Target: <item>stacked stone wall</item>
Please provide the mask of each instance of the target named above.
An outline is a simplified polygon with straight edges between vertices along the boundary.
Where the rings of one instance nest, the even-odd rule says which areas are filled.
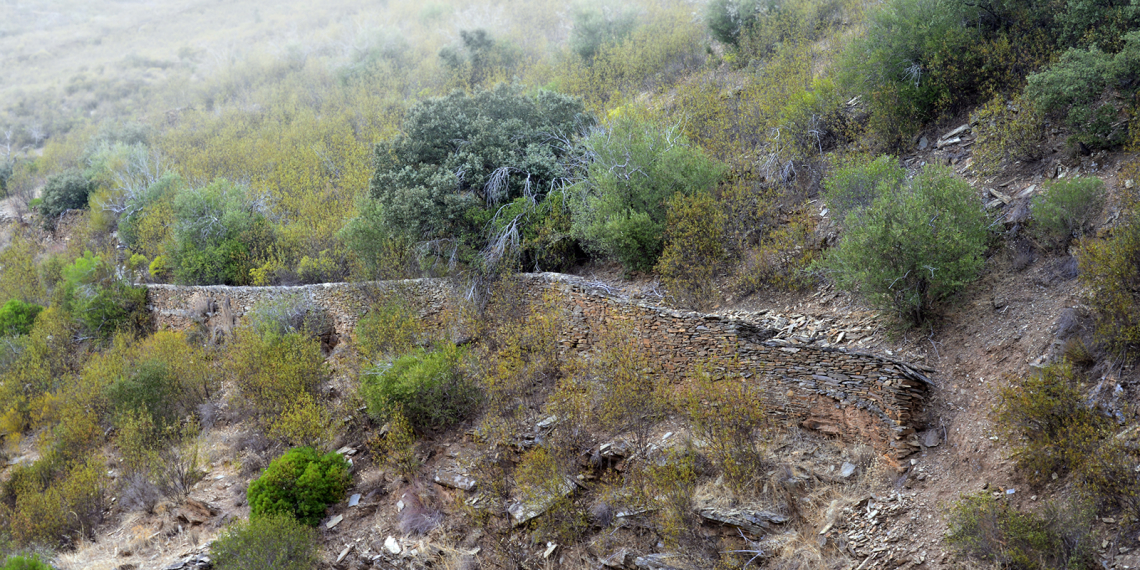
[[[544,296],[566,312],[558,342],[565,354],[588,353],[600,335],[617,326],[628,332],[661,373],[673,381],[682,381],[699,365],[719,376],[736,377],[755,383],[765,395],[765,405],[784,421],[840,437],[868,440],[892,457],[901,458],[920,448],[915,431],[920,428],[930,382],[918,367],[879,355],[857,352],[834,346],[823,347],[786,341],[762,319],[750,319],[677,311],[621,297],[578,277],[548,273],[520,276],[524,297],[534,301]],[[149,286],[149,304],[159,328],[234,327],[260,301],[291,295],[304,297],[330,313],[338,335],[350,336],[357,321],[376,300],[392,295],[406,299],[433,327],[454,327],[460,295],[451,282],[440,278],[386,282],[321,284],[295,287]]]

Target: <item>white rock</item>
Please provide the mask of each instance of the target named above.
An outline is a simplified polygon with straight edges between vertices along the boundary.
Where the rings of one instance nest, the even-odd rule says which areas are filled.
[[[398,541],[393,536],[388,536],[384,543],[384,549],[393,554],[399,554],[403,551]]]
[[[349,544],[341,551],[336,560],[338,564],[343,561],[343,560],[353,548],[355,544]]]
[[[856,465],[848,462],[844,462],[841,467],[840,474],[841,478],[847,478],[854,474],[856,470]]]

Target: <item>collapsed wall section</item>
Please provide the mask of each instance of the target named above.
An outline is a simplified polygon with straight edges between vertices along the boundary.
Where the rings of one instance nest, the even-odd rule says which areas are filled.
[[[560,348],[567,354],[588,353],[600,335],[617,326],[629,332],[660,373],[674,381],[682,381],[698,366],[722,377],[736,377],[755,383],[764,395],[767,407],[781,420],[842,438],[865,439],[897,460],[921,448],[914,430],[920,426],[930,383],[917,367],[878,355],[849,351],[841,347],[820,347],[781,339],[762,319],[749,320],[668,309],[614,295],[585,280],[559,273],[526,274],[519,278],[529,300],[538,300],[553,288],[558,294],[545,296],[566,313],[559,336]],[[337,336],[350,336],[357,321],[377,299],[395,295],[410,303],[432,327],[455,327],[455,319],[449,318],[461,297],[448,279],[421,279],[388,282],[338,283],[288,287],[149,286],[148,304],[159,327],[183,330],[195,327],[217,334],[230,332],[258,302],[289,295],[300,296],[326,311],[333,320]]]
[[[691,312],[682,312],[617,298],[581,280],[557,274],[540,274],[528,278],[559,289],[569,306],[561,343],[566,351],[585,352],[608,327],[617,326],[630,330],[645,353],[663,374],[679,382],[698,365],[717,374],[751,380],[762,390],[767,404],[778,417],[801,426],[837,436],[863,438],[875,443],[882,451],[898,460],[921,448],[915,431],[920,425],[929,391],[929,380],[913,366],[881,356],[832,347],[817,347],[776,339],[778,331],[764,327],[764,323]]]

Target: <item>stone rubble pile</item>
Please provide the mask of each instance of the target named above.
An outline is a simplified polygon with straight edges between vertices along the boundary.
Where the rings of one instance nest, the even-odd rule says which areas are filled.
[[[858,560],[851,566],[851,570],[866,570],[874,568],[893,569],[897,568],[906,569],[924,564],[927,560],[927,551],[910,543],[913,533],[909,523],[902,517],[914,507],[912,496],[902,492],[893,491],[883,496],[871,495],[852,505],[842,509],[842,514],[832,523],[825,525],[819,533],[822,542],[832,542]]]

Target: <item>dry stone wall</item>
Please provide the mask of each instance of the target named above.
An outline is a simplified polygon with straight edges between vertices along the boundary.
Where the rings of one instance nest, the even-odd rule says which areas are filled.
[[[897,460],[921,448],[915,431],[921,427],[930,387],[926,369],[878,355],[853,351],[841,346],[823,346],[784,335],[777,318],[736,314],[727,316],[678,311],[627,298],[585,280],[559,273],[528,274],[519,278],[526,298],[537,300],[545,295],[566,311],[559,342],[565,354],[588,353],[599,336],[615,326],[627,331],[665,377],[682,382],[698,364],[717,375],[757,383],[772,413],[790,423],[839,437],[869,441]],[[202,326],[215,331],[232,329],[260,301],[288,295],[302,296],[330,313],[338,336],[350,335],[357,321],[377,299],[394,294],[410,302],[433,327],[453,326],[459,294],[450,281],[438,278],[387,282],[339,283],[289,287],[247,287],[150,285],[149,304],[159,327],[182,329]]]

